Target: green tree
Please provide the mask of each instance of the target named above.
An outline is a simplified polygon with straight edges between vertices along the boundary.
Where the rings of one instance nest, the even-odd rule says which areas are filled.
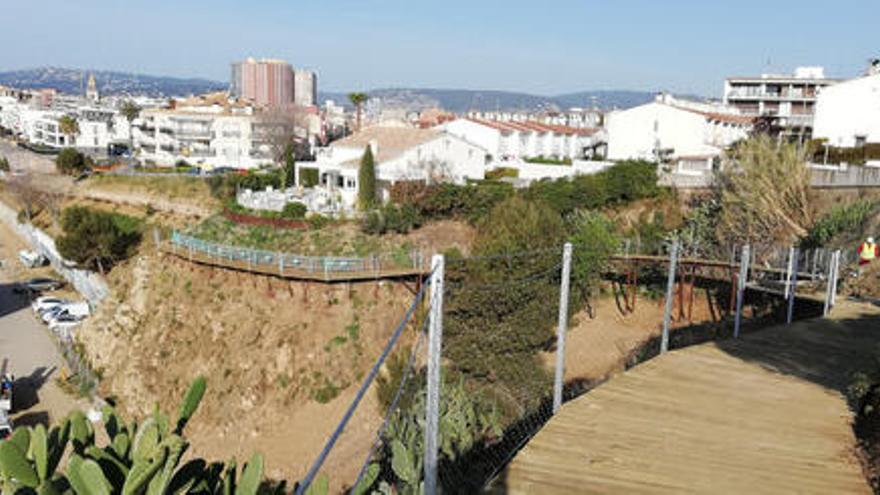
[[[570,241],[573,245],[571,279],[573,288],[579,292],[582,297],[588,295],[590,289],[594,287],[607,266],[610,256],[616,252],[620,245],[620,239],[616,232],[616,226],[609,218],[600,212],[587,210],[579,210],[568,219],[570,231]]]
[[[361,160],[358,177],[358,203],[359,207],[362,211],[366,211],[373,207],[377,204],[376,175],[374,157],[369,144],[366,148]]]
[[[129,143],[130,149],[132,152],[134,147],[133,140],[133,133],[132,122],[140,116],[141,108],[131,100],[126,100],[120,108],[120,112],[128,122],[129,126]]]
[[[80,132],[78,121],[73,115],[65,115],[60,117],[58,121],[59,131],[67,137],[67,144],[73,147],[75,138]]]
[[[356,110],[356,131],[360,131],[362,124],[362,114],[363,106],[368,99],[368,94],[361,92],[353,92],[348,95],[350,102],[355,106]]]
[[[74,175],[81,173],[88,168],[88,158],[82,153],[73,148],[64,148],[57,156],[55,161],[58,172],[63,174]]]
[[[57,248],[63,257],[103,273],[115,264],[132,256],[141,240],[142,236],[140,220],[123,215],[94,210],[85,207],[75,206],[65,209],[62,214],[61,225],[64,233],[57,241]]]
[[[296,183],[296,158],[294,145],[290,144],[285,151],[283,167],[281,173],[281,188],[284,189],[294,186]]]

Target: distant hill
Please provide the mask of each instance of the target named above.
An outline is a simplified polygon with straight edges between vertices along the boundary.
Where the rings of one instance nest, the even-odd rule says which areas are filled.
[[[563,110],[574,107],[591,107],[596,106],[603,109],[628,108],[651,101],[656,93],[644,91],[607,90],[589,91],[553,96],[543,96],[517,92],[485,90],[437,89],[390,88],[368,91],[369,96],[381,98],[383,105],[392,108],[404,108],[408,110],[422,110],[426,108],[439,107],[458,113],[474,110],[488,111],[495,110],[535,110],[554,109]],[[343,93],[328,93],[319,94],[319,101],[331,100],[349,106],[347,95]]]
[[[552,96],[546,96],[510,91],[418,88],[386,88],[368,91],[368,95],[380,98],[384,107],[417,110],[436,107],[459,113],[474,109],[483,111],[500,110],[534,111],[555,109],[562,110],[574,107],[597,107],[605,109],[628,108],[653,100],[654,93],[645,91],[606,90],[588,91]],[[0,85],[22,88],[53,88],[64,93],[77,94],[82,92],[89,72],[94,73],[99,91],[105,95],[142,94],[153,96],[185,96],[228,89],[228,83],[197,78],[189,79],[110,71],[97,71],[52,67],[0,72]],[[350,107],[346,93],[336,92],[320,92],[319,103],[328,100]]]
[[[227,83],[202,79],[189,79],[128,73],[111,71],[97,71],[51,67],[0,72],[0,85],[22,88],[53,88],[63,93],[76,94],[81,93],[90,72],[94,74],[99,92],[106,95],[139,94],[157,97],[166,96],[184,96],[209,92],[227,90]]]

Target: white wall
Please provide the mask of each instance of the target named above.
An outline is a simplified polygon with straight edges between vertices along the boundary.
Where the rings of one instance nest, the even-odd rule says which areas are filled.
[[[813,138],[826,138],[830,145],[838,147],[853,147],[856,143],[856,136],[864,136],[867,142],[880,143],[880,75],[872,75],[844,82],[821,90],[817,100],[814,122]]]
[[[747,136],[747,129],[737,125],[712,121],[705,115],[658,102],[653,102],[630,109],[612,113],[607,116],[608,158],[612,160],[637,159],[654,160],[654,152],[657,147],[663,150],[671,149],[674,156],[718,155],[723,147]]]

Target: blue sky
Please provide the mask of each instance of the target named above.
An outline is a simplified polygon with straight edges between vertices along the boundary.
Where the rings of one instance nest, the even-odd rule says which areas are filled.
[[[878,0],[844,0],[816,5],[812,0],[727,0],[578,0],[448,0],[428,2],[417,0],[328,0],[307,2],[292,0],[50,0],[30,1],[0,0],[3,22],[0,31],[0,71],[48,65],[109,69],[227,80],[230,61],[250,55],[286,59],[294,65],[318,70],[321,90],[350,90],[400,86],[516,90],[548,95],[590,89],[666,90],[718,97],[724,76],[789,71],[798,65],[823,65],[831,76],[852,76],[860,73],[869,57],[880,55],[876,23],[880,9]]]

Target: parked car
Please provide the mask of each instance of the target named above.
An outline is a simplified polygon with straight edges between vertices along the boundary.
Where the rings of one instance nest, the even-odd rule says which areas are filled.
[[[60,305],[43,310],[40,314],[40,318],[44,323],[49,324],[54,319],[61,315],[68,315],[82,319],[90,315],[90,309],[87,302],[73,302]]]
[[[41,311],[62,305],[67,304],[73,302],[67,299],[51,296],[41,296],[32,302],[32,308],[35,314],[39,314]]]
[[[68,328],[77,326],[86,317],[80,316],[76,316],[63,312],[55,315],[48,323],[48,327],[51,331],[56,332],[63,328]]]
[[[65,321],[53,322],[49,327],[50,331],[51,331],[61,339],[68,340],[72,338],[71,331],[77,327],[81,324],[81,320],[76,321]]]
[[[16,288],[18,292],[40,292],[58,290],[64,286],[64,282],[50,278],[38,277],[20,283]]]

